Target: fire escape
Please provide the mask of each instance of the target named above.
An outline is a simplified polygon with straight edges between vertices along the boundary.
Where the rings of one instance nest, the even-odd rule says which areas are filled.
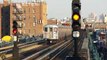
[[[22,24],[23,20],[23,17],[22,19],[23,16],[22,17],[23,12],[23,9],[19,3],[18,5],[14,5],[13,7],[14,9],[14,13],[13,11],[14,15],[14,19],[12,20],[16,20],[18,24],[18,29],[19,35],[23,35],[22,34],[23,22]]]

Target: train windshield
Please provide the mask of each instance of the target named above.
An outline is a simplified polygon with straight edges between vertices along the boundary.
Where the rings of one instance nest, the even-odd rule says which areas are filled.
[[[45,26],[45,32],[49,31],[48,30]]]
[[[54,31],[52,30],[54,29],[50,28],[50,32]]]

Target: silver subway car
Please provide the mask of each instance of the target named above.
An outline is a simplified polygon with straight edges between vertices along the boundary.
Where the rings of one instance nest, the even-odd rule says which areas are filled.
[[[44,26],[43,38],[47,40],[48,43],[56,43],[58,39],[58,35],[59,31],[58,30],[58,26],[56,25],[48,25]]]

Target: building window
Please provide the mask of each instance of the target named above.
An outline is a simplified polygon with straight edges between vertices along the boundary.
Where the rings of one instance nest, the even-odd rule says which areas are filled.
[[[42,24],[42,20],[39,20],[39,23]]]
[[[38,24],[42,24],[42,20],[37,20],[37,22]]]
[[[16,13],[16,9],[14,9],[14,13]]]
[[[19,10],[21,14],[23,11],[24,10],[20,8]]]
[[[34,22],[36,20],[36,16],[33,16]]]
[[[39,19],[39,25],[41,21]]]
[[[50,30],[51,33],[53,31],[51,27]]]
[[[47,30],[49,29],[45,28],[45,32],[49,31]]]
[[[19,27],[22,27],[22,23],[19,23]]]
[[[36,23],[33,23],[33,26],[36,26]]]

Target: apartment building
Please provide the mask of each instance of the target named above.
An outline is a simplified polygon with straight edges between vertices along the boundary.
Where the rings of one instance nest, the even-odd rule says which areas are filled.
[[[12,36],[12,29],[13,31],[12,26],[14,25],[12,25],[14,20],[16,20],[18,24],[18,35],[25,35],[34,36],[41,35],[43,32],[43,26],[47,24],[47,5],[45,1],[37,1],[33,2],[21,3],[14,3],[10,2],[10,3],[6,0],[5,0],[2,2],[4,3],[0,5],[1,13],[0,12],[1,16],[1,22],[2,20],[1,27],[2,28],[3,28],[1,31],[1,37],[6,36],[4,35],[8,35]]]

